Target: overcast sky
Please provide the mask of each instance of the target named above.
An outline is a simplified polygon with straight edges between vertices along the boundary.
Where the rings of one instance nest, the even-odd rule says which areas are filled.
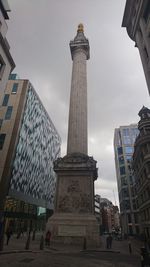
[[[69,100],[71,80],[72,63],[69,46],[69,41],[75,37],[78,23],[84,23],[85,36],[89,39],[90,45],[90,53],[91,57],[87,64],[88,94],[88,109],[89,155],[94,157],[97,162],[99,170],[98,180],[95,184],[96,193],[100,194],[102,197],[106,197],[115,203],[114,192],[118,204],[118,193],[117,189],[113,145],[114,129],[120,126],[139,122],[138,112],[144,104],[149,107],[149,97],[138,49],[134,47],[134,42],[129,38],[125,29],[121,27],[125,4],[125,0],[20,0],[9,0],[11,11],[8,23],[9,28],[7,38],[11,47],[11,53],[16,64],[15,72],[22,78],[30,80],[46,108],[62,139],[62,156],[66,154],[66,149],[68,122]]]

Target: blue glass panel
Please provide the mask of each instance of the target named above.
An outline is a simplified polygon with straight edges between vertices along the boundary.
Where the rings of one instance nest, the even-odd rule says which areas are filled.
[[[129,146],[126,146],[125,149],[125,153],[128,154],[132,154],[133,152],[133,147]]]
[[[131,159],[132,161],[132,155],[126,155],[126,159],[130,161]]]
[[[130,135],[129,130],[129,128],[125,128],[127,129],[123,129],[123,136],[129,136]]]

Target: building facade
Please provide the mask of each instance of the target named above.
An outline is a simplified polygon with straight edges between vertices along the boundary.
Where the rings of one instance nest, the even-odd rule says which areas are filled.
[[[10,48],[8,42],[6,38],[7,30],[8,27],[7,26],[6,20],[9,20],[8,13],[10,10],[7,0],[0,0],[0,105],[1,103],[2,92],[4,92],[8,79],[10,72],[14,69],[15,65],[15,64],[10,53]]]
[[[2,105],[0,109],[0,195],[3,196],[3,191],[7,191],[9,187],[8,195],[15,199],[38,206],[44,207],[48,209],[53,209],[56,183],[56,175],[53,169],[53,161],[55,161],[60,154],[60,143],[61,143],[59,135],[56,129],[38,96],[30,82],[27,80],[15,79],[15,75],[11,75],[14,79],[8,81],[2,101]],[[16,206],[16,213],[17,211],[17,204]]]
[[[135,42],[135,46],[138,47],[143,67],[149,92],[150,94],[150,1],[148,0],[136,0],[138,1],[132,0],[127,0],[126,3],[123,19],[122,26],[126,27],[129,37]]]
[[[145,235],[148,240],[150,237],[150,109],[143,107],[140,111],[139,113],[140,119],[138,126],[139,132],[139,134],[136,139],[135,143],[135,147],[133,157],[133,167],[135,175],[135,183],[137,198],[137,203],[139,210],[140,232]]]
[[[120,126],[119,128],[115,129],[114,142],[116,172],[118,189],[120,209],[120,220],[123,234],[131,235],[138,234],[139,234],[138,213],[138,209],[136,205],[136,196],[134,188],[134,181],[135,181],[133,173],[132,164],[132,154],[133,156],[135,138],[136,138],[139,132],[137,126],[138,125],[132,124],[128,126]]]
[[[101,210],[101,220],[102,222],[101,227],[101,231],[102,233],[106,233],[119,232],[120,228],[119,211],[118,206],[114,206],[112,202],[109,200],[105,198],[101,198],[100,206]]]

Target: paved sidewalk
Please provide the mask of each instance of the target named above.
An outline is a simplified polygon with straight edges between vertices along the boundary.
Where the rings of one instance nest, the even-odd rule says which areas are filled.
[[[134,257],[135,256],[127,257],[118,257],[117,258],[115,254],[108,255],[110,254],[101,254],[99,253],[95,255],[93,254],[59,254],[54,254],[43,252],[39,253],[24,253],[4,255],[0,255],[0,266],[9,267],[64,267],[141,267],[139,259]]]
[[[50,247],[44,247],[44,250],[40,250],[40,243],[41,233],[38,233],[35,240],[33,242],[31,234],[31,240],[29,250],[25,250],[25,245],[27,237],[23,236],[17,240],[15,235],[11,238],[8,246],[4,245],[4,251],[0,255],[0,266],[11,267],[67,267],[85,267],[83,266],[90,267],[141,267],[139,254],[136,249],[141,245],[137,242],[132,242],[132,247],[134,244],[133,254],[129,256],[128,245],[128,241],[113,241],[112,250],[107,250],[105,247],[105,236],[101,237],[101,247],[95,250],[89,249],[91,250],[82,251],[82,247],[77,246],[63,245],[55,244],[51,243]]]
[[[120,253],[126,254],[130,254],[129,251],[129,240],[124,240],[120,241],[114,240],[112,242],[112,250],[115,251],[120,251]],[[132,250],[132,254],[135,255],[140,255],[140,248],[144,245],[143,242],[140,241],[134,238],[130,238],[131,246]],[[106,251],[106,236],[101,236],[101,249],[105,249]]]
[[[10,251],[24,251],[26,246],[27,239],[27,235],[25,234],[22,236],[18,239],[17,239],[16,235],[12,235],[12,236],[9,241],[9,243],[10,244],[6,245],[6,240],[4,240],[4,247],[3,252]],[[38,251],[40,250],[40,239],[42,235],[42,233],[37,233],[36,236],[35,240],[32,240],[32,235],[31,233],[30,240],[29,250]]]
[[[106,249],[106,236],[101,236],[100,239],[100,247],[95,250],[94,248],[94,251],[101,251],[118,253],[125,254],[129,254],[128,240],[119,241],[113,240],[112,245],[112,249],[110,250]],[[27,237],[26,235],[22,236],[18,239],[17,240],[16,235],[13,235],[10,240],[8,247],[5,243],[3,252],[18,251],[24,251],[26,245]],[[56,251],[59,252],[79,252],[83,250],[83,246],[75,246],[65,245],[53,243],[51,241],[50,247],[45,247],[44,245],[44,250]],[[35,240],[32,240],[32,233],[31,235],[29,249],[31,251],[40,251],[40,241],[42,234],[43,233],[37,233],[35,237]],[[140,248],[143,244],[139,241],[134,239],[131,239],[132,254],[135,255],[140,255]],[[87,251],[93,251],[93,250],[87,247]]]

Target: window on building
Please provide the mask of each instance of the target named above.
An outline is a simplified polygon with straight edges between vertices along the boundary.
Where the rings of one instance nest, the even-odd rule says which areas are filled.
[[[3,148],[4,143],[6,135],[7,134],[0,134],[0,150],[4,149]]]
[[[146,7],[145,6],[145,11],[143,15],[143,17],[146,23],[147,23],[150,17],[150,1],[148,1],[148,3]]]
[[[2,123],[3,123],[3,119],[0,119],[0,129],[1,131]]]
[[[130,135],[129,132],[129,128],[125,128],[127,129],[123,129],[123,136],[129,136]]]
[[[134,143],[136,138],[139,134],[139,132],[138,128],[132,128],[130,129],[131,131],[132,139],[132,143]]]
[[[19,79],[18,75],[15,73],[10,73],[9,78],[9,80],[14,80]]]
[[[2,106],[7,106],[9,98],[9,94],[5,94],[3,100]]]
[[[125,175],[125,167],[123,166],[121,167],[120,168],[120,175]]]
[[[127,185],[127,181],[126,176],[122,177],[121,178],[121,184],[122,186],[126,186]]]
[[[136,136],[140,133],[139,132],[138,128],[132,128],[130,129],[132,134],[132,135]]]
[[[122,147],[118,147],[117,149],[118,151],[118,155],[124,154],[123,153]]]
[[[132,160],[132,156],[130,155],[126,155],[126,158],[127,162],[131,163],[129,162]]]
[[[16,94],[18,89],[18,83],[14,83],[12,89],[12,94]]]
[[[125,153],[128,154],[132,154],[133,152],[133,147],[129,146],[126,146],[125,149]]]
[[[131,223],[131,214],[127,214],[128,218],[128,223]]]
[[[119,158],[119,163],[120,165],[124,164],[124,158],[125,157],[121,156]]]
[[[131,140],[129,136],[123,136],[123,142],[125,145],[129,145],[132,144]]]
[[[130,209],[131,209],[130,202],[129,200],[125,200],[124,203],[125,210]]]
[[[123,131],[123,140],[124,144],[131,144],[130,135],[129,129],[123,129],[122,133]]]
[[[8,106],[5,116],[5,120],[9,120],[11,117],[12,112],[13,108],[12,106]]]
[[[123,188],[122,190],[123,198],[129,197],[129,192],[127,188]]]

